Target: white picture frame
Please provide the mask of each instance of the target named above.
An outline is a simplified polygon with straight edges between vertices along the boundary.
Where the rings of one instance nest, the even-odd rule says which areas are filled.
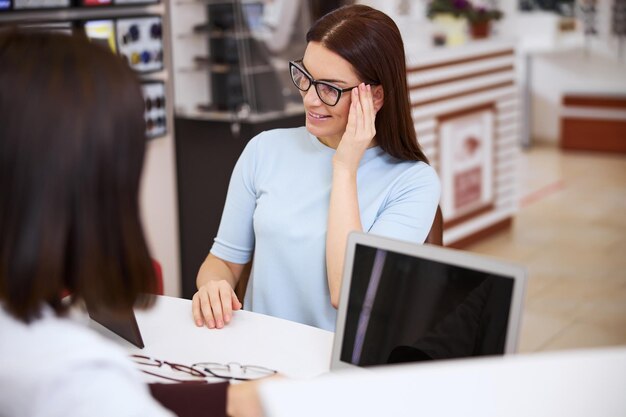
[[[444,119],[439,126],[440,137],[441,167],[440,172],[442,187],[441,205],[443,217],[448,221],[463,216],[492,204],[494,199],[494,162],[495,112],[492,107],[488,107]]]

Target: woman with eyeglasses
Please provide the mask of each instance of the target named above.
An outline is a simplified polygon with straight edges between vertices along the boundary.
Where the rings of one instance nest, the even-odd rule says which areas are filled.
[[[289,69],[294,85],[300,90],[306,113],[306,124],[303,128],[273,130],[262,133],[249,142],[234,168],[218,234],[208,256],[201,266],[197,278],[198,291],[193,298],[193,317],[198,326],[221,328],[231,320],[233,311],[243,307],[234,292],[245,265],[255,254],[245,299],[246,309],[334,331],[347,237],[351,231],[362,231],[423,244],[431,227],[440,196],[438,177],[417,142],[408,96],[404,47],[399,31],[392,19],[378,10],[362,5],[353,5],[336,9],[315,22],[307,34],[307,46],[303,58],[290,62]]]

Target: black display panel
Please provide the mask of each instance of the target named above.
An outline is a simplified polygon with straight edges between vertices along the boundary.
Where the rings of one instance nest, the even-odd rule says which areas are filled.
[[[341,355],[341,361],[360,366],[367,366],[491,355],[502,355],[505,351],[509,316],[513,293],[514,277],[510,277],[375,248],[358,244],[355,251],[353,268]]]

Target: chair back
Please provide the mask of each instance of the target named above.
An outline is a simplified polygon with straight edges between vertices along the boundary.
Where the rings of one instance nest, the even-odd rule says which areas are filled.
[[[441,246],[443,246],[443,219],[442,212],[440,206],[438,206],[436,212],[434,220],[428,235],[425,240],[425,243]]]

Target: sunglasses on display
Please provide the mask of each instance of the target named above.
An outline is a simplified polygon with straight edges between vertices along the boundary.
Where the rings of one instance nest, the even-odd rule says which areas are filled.
[[[329,106],[335,106],[339,101],[343,93],[350,91],[357,87],[355,86],[343,89],[329,82],[316,80],[308,73],[302,64],[302,60],[290,61],[289,66],[291,78],[295,86],[301,91],[306,92],[313,85],[318,96],[323,103]],[[378,85],[378,83],[368,83],[371,85]]]

